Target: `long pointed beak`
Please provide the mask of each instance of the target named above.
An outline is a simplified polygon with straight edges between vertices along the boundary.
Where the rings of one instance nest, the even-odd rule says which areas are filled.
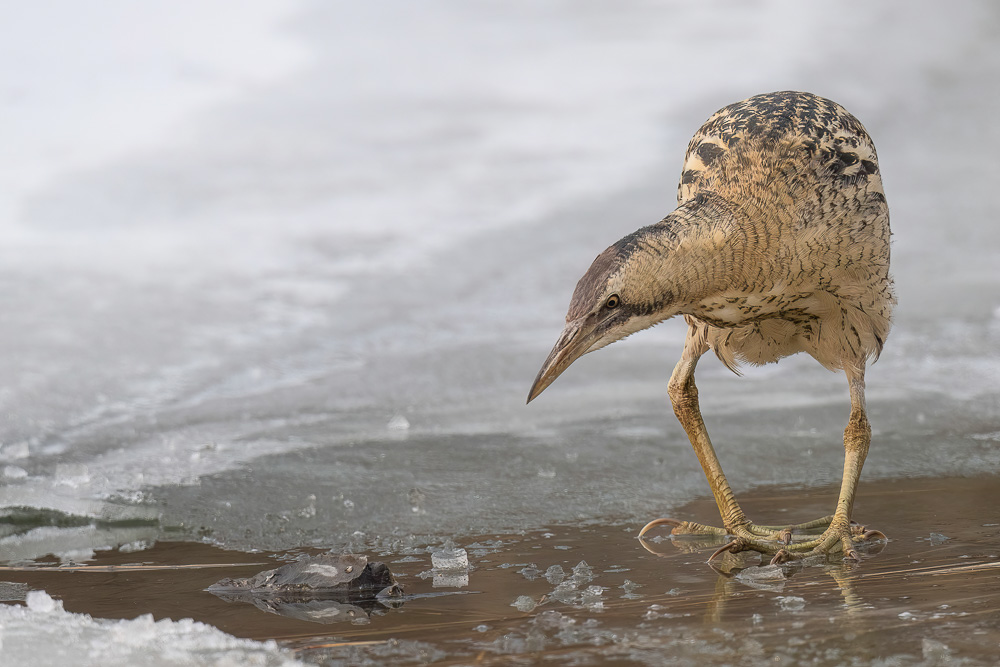
[[[585,318],[568,322],[552,350],[544,362],[529,392],[527,402],[529,403],[541,393],[567,368],[577,359],[589,350],[594,340],[594,326],[586,326]]]

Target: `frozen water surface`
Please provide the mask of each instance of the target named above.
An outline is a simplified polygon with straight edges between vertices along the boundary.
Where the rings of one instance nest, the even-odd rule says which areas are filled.
[[[241,549],[423,550],[449,537],[509,533],[568,523],[633,525],[674,510],[709,489],[667,402],[664,388],[684,335],[675,321],[582,360],[529,408],[523,405],[528,386],[557,334],[576,279],[607,244],[671,211],[681,157],[692,132],[719,106],[767,89],[807,89],[840,101],[861,118],[877,142],[894,227],[893,265],[901,304],[884,354],[868,373],[874,440],[864,479],[996,473],[1000,465],[1000,259],[998,130],[998,10],[992,2],[845,4],[837,11],[790,2],[666,4],[324,2],[253,0],[235,16],[226,3],[147,3],[129,10],[114,2],[25,4],[7,13],[0,32],[12,65],[0,71],[0,311],[0,508],[0,560],[82,562],[114,547],[185,538]],[[773,484],[800,487],[839,482],[847,398],[843,379],[802,356],[737,377],[708,359],[698,368],[701,399],[710,431],[737,492]],[[578,636],[581,624],[555,631],[542,623],[510,645],[537,646],[539,636]],[[544,582],[560,578],[536,560]]]
[[[110,621],[64,611],[62,602],[54,599],[43,591],[31,591],[27,596],[26,607],[0,605],[0,656],[9,665],[99,665],[103,667],[228,666],[292,667],[307,664],[299,661],[289,651],[281,649],[272,641],[265,643],[235,638],[208,625],[187,619],[174,622],[168,619],[155,621],[151,615],[142,615],[132,620]]]

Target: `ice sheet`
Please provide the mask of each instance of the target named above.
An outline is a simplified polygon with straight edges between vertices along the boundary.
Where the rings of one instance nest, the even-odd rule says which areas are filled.
[[[187,619],[175,621],[168,619],[155,620],[148,614],[130,620],[110,621],[65,611],[61,602],[38,590],[27,593],[26,606],[0,605],[0,656],[4,664],[40,667],[72,665],[109,667],[228,666],[291,667],[304,665],[288,651],[279,649],[274,642],[259,642],[236,638],[205,624]]]
[[[32,8],[4,26],[10,48],[33,53],[36,31],[53,62],[34,60],[0,75],[11,149],[0,155],[0,172],[11,177],[0,210],[0,414],[0,507],[54,510],[95,524],[5,535],[8,558],[37,557],[44,550],[77,558],[96,548],[151,539],[161,531],[243,548],[335,547],[502,530],[595,519],[640,523],[708,490],[697,464],[666,403],[665,386],[684,331],[677,321],[581,360],[529,408],[523,405],[528,386],[560,328],[572,286],[594,256],[615,239],[668,213],[687,137],[717,107],[759,91],[800,87],[840,100],[861,118],[876,139],[896,233],[893,264],[901,299],[896,326],[868,380],[874,439],[865,478],[968,473],[1000,470],[996,421],[1000,367],[1000,239],[997,235],[997,89],[998,54],[992,47],[997,8],[990,3],[849,4],[839,12],[794,2],[602,5],[383,1],[359,3],[254,3],[232,22],[222,5],[170,5],[180,18],[119,12],[118,3],[95,3],[81,30],[71,30],[71,2],[52,23]],[[839,481],[847,400],[843,379],[797,357],[737,378],[708,358],[697,371],[705,417],[735,487]],[[79,73],[103,65],[101,98],[80,98]],[[66,33],[90,35],[100,50],[74,61]],[[818,47],[817,27],[866,47]],[[156,525],[151,531],[107,529],[136,518]]]

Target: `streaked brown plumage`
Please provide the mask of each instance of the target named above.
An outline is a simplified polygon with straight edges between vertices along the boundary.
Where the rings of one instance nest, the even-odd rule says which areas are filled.
[[[650,523],[643,532],[659,522],[674,525],[674,532],[728,533],[738,537],[728,549],[751,548],[785,558],[794,552],[842,550],[855,559],[854,538],[875,534],[851,528],[853,497],[871,436],[864,403],[864,370],[869,359],[877,358],[888,335],[895,297],[889,271],[889,218],[874,145],[861,123],[838,104],[808,93],[778,92],[754,97],[726,107],[709,118],[689,143],[678,191],[678,208],[660,222],[624,237],[599,255],[575,289],[563,332],[538,375],[529,395],[530,402],[578,357],[678,314],[690,325],[682,357],[670,379],[669,391],[676,415],[684,427],[707,475],[723,519],[723,530],[668,519]],[[757,526],[744,516],[725,478],[701,418],[693,376],[697,360],[710,348],[729,369],[737,370],[740,363],[764,364],[804,350],[830,369],[846,372],[853,410],[845,434],[845,473],[837,512],[819,521],[787,528]],[[792,529],[806,530],[823,527],[820,537],[790,543]]]

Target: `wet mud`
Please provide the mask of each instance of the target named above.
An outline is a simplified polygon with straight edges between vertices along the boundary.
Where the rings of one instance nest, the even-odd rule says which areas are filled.
[[[321,550],[312,549],[272,554],[235,552],[200,543],[162,541],[141,552],[103,551],[87,562],[69,566],[46,560],[4,566],[0,580],[43,590],[63,601],[66,610],[115,620],[152,612],[155,618],[193,618],[240,637],[275,640],[305,662],[321,664],[755,664],[996,664],[1000,643],[1000,479],[985,477],[863,482],[854,515],[860,521],[889,535],[889,543],[871,550],[859,565],[831,558],[828,562],[782,568],[764,568],[755,554],[726,555],[709,566],[705,561],[720,543],[653,534],[645,546],[635,536],[639,525],[563,525],[511,535],[451,536],[456,546],[467,550],[471,569],[447,572],[432,570],[431,547],[401,541],[396,547],[367,554],[388,564],[406,593],[392,604],[352,605],[309,600],[284,611],[215,596],[205,588],[225,577],[245,577]],[[837,489],[768,489],[743,494],[743,506],[756,521],[784,524],[806,520],[830,513]],[[693,501],[676,513],[676,517],[711,523],[717,514],[711,499]]]

